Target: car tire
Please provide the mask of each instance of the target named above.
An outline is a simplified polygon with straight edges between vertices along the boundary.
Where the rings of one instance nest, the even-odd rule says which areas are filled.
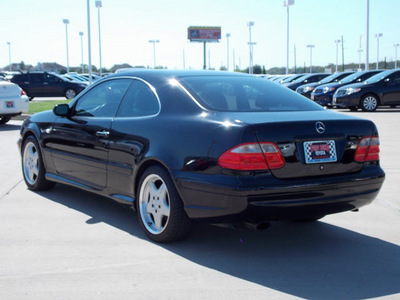
[[[55,186],[55,182],[48,181],[45,177],[45,170],[43,162],[42,156],[39,145],[35,137],[30,136],[25,139],[22,148],[22,169],[24,180],[28,188],[28,189],[36,191],[50,189]]]
[[[65,98],[70,99],[76,98],[75,97],[77,94],[76,90],[72,88],[68,88],[65,92],[64,94]]]
[[[12,116],[0,116],[0,125],[5,124],[9,121],[10,121],[11,117]]]
[[[367,112],[371,112],[375,111],[378,106],[379,102],[378,98],[374,95],[370,94],[366,94],[368,95],[363,96],[360,103],[360,107],[361,107],[363,111]]]
[[[166,243],[184,239],[190,231],[191,221],[185,212],[183,202],[176,189],[174,184],[166,170],[159,166],[152,166],[144,172],[140,179],[137,191],[136,206],[140,225],[148,237],[155,242]]]

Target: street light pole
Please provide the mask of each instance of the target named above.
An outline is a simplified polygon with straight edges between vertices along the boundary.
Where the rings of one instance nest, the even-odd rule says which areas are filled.
[[[98,1],[95,1],[96,8],[98,8],[98,25],[99,43],[99,62],[100,76],[102,76],[102,63],[101,46],[101,37],[100,20],[100,9],[102,6],[102,1],[100,0],[96,0]]]
[[[9,53],[9,69],[10,73],[12,71],[11,58],[11,43],[9,42],[7,42]]]
[[[254,44],[251,40],[251,27],[254,26],[254,22],[252,21],[251,21],[247,23],[247,25],[249,28],[249,62],[249,74],[253,74],[253,44]]]
[[[157,68],[156,67],[156,60],[155,47],[155,43],[159,43],[159,40],[148,40],[150,41],[148,42],[153,44],[153,69]]]
[[[285,0],[283,6],[287,8],[287,55],[286,70],[286,74],[289,74],[289,6],[294,5],[294,0],[287,0],[286,2]]]
[[[69,73],[69,57],[68,40],[68,29],[69,19],[63,19],[63,23],[65,24],[66,32],[66,49],[67,65],[67,73]]]
[[[89,84],[93,83],[92,82],[92,72],[91,53],[91,40],[90,21],[90,5],[89,0],[87,0],[87,15],[88,39],[88,66],[89,80]]]
[[[316,45],[307,45],[308,48],[310,48],[310,73],[312,73],[312,48],[316,47],[314,46]]]
[[[358,48],[359,58],[359,66],[358,70],[361,71],[361,54],[363,51],[364,50],[360,48],[359,50]]]
[[[338,72],[338,44],[342,41],[338,40],[333,41],[336,43],[336,63],[335,72]]]
[[[84,73],[84,68],[83,53],[83,37],[84,33],[83,32],[79,32],[81,43],[81,63],[82,73]]]
[[[379,33],[375,34],[375,36],[377,40],[377,55],[376,68],[378,71],[379,59],[379,38],[383,36],[383,34],[382,33]]]
[[[366,0],[367,4],[366,2],[366,57],[365,70],[369,70],[369,0]]]
[[[231,35],[230,33],[226,33],[227,43],[227,71],[229,71],[229,38]]]
[[[397,69],[397,47],[400,46],[399,44],[394,44],[395,50],[395,69]]]

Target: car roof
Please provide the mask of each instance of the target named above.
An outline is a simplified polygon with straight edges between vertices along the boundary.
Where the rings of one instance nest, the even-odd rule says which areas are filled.
[[[142,78],[146,80],[164,80],[168,78],[173,78],[195,76],[236,76],[238,77],[243,76],[254,77],[256,76],[245,73],[234,72],[220,71],[198,70],[169,70],[139,69],[131,69],[127,70],[112,74],[106,77],[107,78],[126,76],[138,77]]]

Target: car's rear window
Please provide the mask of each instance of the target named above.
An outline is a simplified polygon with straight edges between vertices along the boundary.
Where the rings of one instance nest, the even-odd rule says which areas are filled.
[[[178,78],[182,84],[193,96],[199,103],[209,109],[219,111],[230,111],[234,112],[241,111],[300,111],[319,110],[324,109],[310,100],[296,93],[285,87],[269,82],[262,78],[250,76],[193,76]]]

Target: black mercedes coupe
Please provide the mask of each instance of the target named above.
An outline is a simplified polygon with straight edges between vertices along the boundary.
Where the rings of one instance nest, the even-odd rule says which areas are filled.
[[[109,76],[86,89],[68,104],[57,105],[53,110],[35,114],[22,123],[20,143],[23,177],[30,190],[50,189],[56,183],[67,184],[111,198],[136,210],[141,226],[148,237],[157,242],[169,242],[182,239],[188,234],[193,222],[203,220],[210,223],[245,224],[264,229],[271,221],[288,220],[314,221],[326,215],[357,209],[372,202],[383,184],[385,175],[379,164],[379,140],[377,128],[371,121],[327,110],[291,90],[255,76],[238,73],[203,71],[145,70],[132,69]]]

